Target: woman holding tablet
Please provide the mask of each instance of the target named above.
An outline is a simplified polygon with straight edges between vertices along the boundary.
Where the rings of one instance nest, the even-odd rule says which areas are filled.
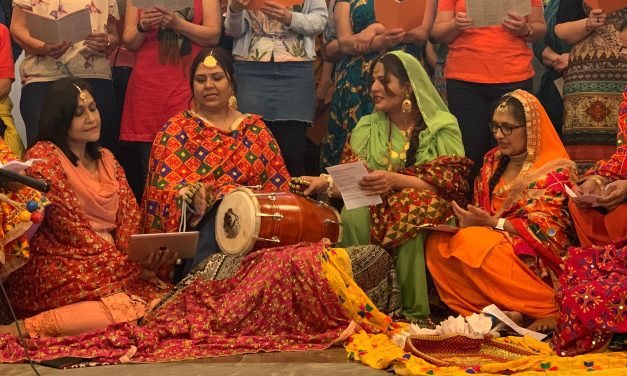
[[[88,83],[80,78],[64,78],[52,84],[42,111],[38,141],[27,153],[27,158],[35,158],[44,160],[33,165],[28,174],[36,178],[48,181],[52,187],[47,196],[51,204],[46,211],[44,221],[30,243],[31,258],[27,264],[13,273],[6,283],[11,303],[21,319],[26,332],[32,337],[44,337],[74,334],[115,323],[133,321],[143,316],[149,302],[163,294],[168,286],[156,277],[155,271],[161,266],[174,263],[176,256],[167,251],[153,253],[144,265],[129,261],[126,251],[130,235],[139,232],[139,210],[122,169],[110,151],[98,146],[101,129],[100,114]]]

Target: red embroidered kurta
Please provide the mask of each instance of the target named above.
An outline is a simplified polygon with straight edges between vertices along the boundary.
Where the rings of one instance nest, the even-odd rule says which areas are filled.
[[[198,182],[213,186],[213,200],[218,199],[238,186],[261,186],[264,191],[287,191],[290,177],[277,143],[259,115],[245,115],[237,127],[229,132],[218,129],[195,116],[188,110],[172,117],[157,135],[152,147],[147,185],[142,206],[143,232],[170,232],[177,231],[182,213],[179,191],[185,187]]]
[[[116,229],[112,235],[116,244],[110,243],[92,230],[62,168],[59,156],[60,151],[51,142],[39,142],[27,152],[26,157],[41,159],[45,162],[36,163],[28,170],[28,174],[36,178],[48,181],[52,188],[46,195],[51,204],[46,210],[44,222],[31,240],[31,258],[28,264],[12,274],[6,284],[11,302],[22,318],[35,313],[86,300],[97,300],[111,293],[123,291],[149,299],[157,298],[158,288],[140,279],[142,266],[129,261],[126,252],[130,235],[139,232],[139,210],[121,167],[116,161],[116,175],[120,185]]]

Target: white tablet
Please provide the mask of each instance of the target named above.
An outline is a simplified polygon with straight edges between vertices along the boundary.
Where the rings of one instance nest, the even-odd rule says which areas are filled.
[[[199,231],[191,231],[189,232],[163,233],[147,234],[141,234],[131,235],[128,250],[129,259],[136,262],[140,262],[144,260],[149,256],[151,252],[167,247],[170,251],[178,253],[178,257],[184,259],[193,258],[195,254],[199,235]]]

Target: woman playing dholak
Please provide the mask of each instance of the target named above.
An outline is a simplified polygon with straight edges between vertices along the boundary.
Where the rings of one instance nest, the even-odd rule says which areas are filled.
[[[287,191],[290,178],[278,145],[273,136],[259,115],[238,112],[232,59],[226,52],[218,48],[200,51],[191,64],[190,75],[190,85],[193,96],[190,103],[191,108],[172,117],[155,137],[151,152],[148,176],[142,206],[143,232],[176,232],[182,220],[187,223],[187,229],[202,229],[196,257],[188,262],[182,274],[187,274],[191,268],[218,249],[214,236],[216,203],[225,194],[239,186],[259,186],[265,191]],[[190,210],[183,211],[183,201]]]
[[[517,90],[502,97],[494,110],[490,126],[499,146],[486,154],[481,172],[475,183],[475,204],[466,207],[453,203],[461,230],[455,234],[435,233],[427,240],[427,264],[443,302],[459,314],[468,315],[494,303],[502,309],[518,312],[526,317],[536,320],[529,328],[536,330],[550,330],[554,325],[558,310],[554,297],[553,283],[563,268],[562,259],[569,241],[570,218],[565,208],[565,186],[571,185],[574,168],[547,115],[537,99],[525,91]]]
[[[429,308],[423,246],[427,231],[420,228],[445,223],[452,218],[450,200],[463,200],[467,186],[465,178],[471,162],[464,157],[460,131],[454,116],[450,114],[419,62],[407,53],[396,51],[382,56],[373,67],[371,92],[376,112],[361,119],[352,133],[346,162],[361,160],[372,171],[359,182],[360,186],[370,194],[384,196],[381,205],[342,211],[344,233],[343,243],[349,245],[375,243],[396,253],[396,267],[401,287],[403,315],[412,320],[425,319],[430,312]],[[339,190],[326,175],[317,178],[304,176],[305,194],[327,190],[332,195],[340,197]]]

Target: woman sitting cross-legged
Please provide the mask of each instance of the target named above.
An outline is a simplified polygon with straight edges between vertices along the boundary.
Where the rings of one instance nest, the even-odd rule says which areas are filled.
[[[185,220],[188,229],[200,229],[198,252],[193,260],[189,260],[179,272],[176,279],[180,279],[205,258],[218,250],[214,232],[217,203],[223,195],[240,186],[259,186],[265,191],[287,191],[290,177],[284,162],[279,146],[259,115],[238,112],[232,59],[226,52],[218,48],[209,48],[200,52],[191,63],[190,85],[193,96],[190,110],[183,111],[170,119],[156,136],[151,151],[147,183],[142,204],[142,218],[144,232],[171,232],[178,231],[180,223]],[[183,200],[190,210],[183,211]]]
[[[27,151],[26,158],[43,160],[29,168],[28,175],[50,182],[51,189],[46,195],[51,204],[47,208],[44,221],[30,243],[30,259],[26,265],[12,273],[5,282],[11,303],[23,320],[26,333],[32,337],[45,337],[76,334],[115,323],[133,321],[143,316],[150,302],[165,293],[168,286],[156,277],[155,272],[160,266],[174,263],[176,255],[159,251],[150,256],[154,262],[143,266],[129,261],[126,251],[130,235],[139,232],[139,209],[120,166],[109,150],[97,147],[101,131],[100,114],[89,85],[84,80],[76,78],[64,78],[52,84],[47,96],[41,117],[38,142]],[[0,331],[12,331],[10,325]]]
[[[427,241],[427,264],[442,300],[453,310],[464,315],[473,314],[492,303],[503,309],[517,312],[535,321],[529,329],[546,331],[554,328],[558,310],[555,300],[553,284],[563,267],[562,259],[569,244],[570,217],[565,206],[565,186],[570,185],[575,170],[545,111],[535,97],[523,90],[517,90],[502,97],[494,110],[490,126],[499,146],[486,154],[481,172],[475,183],[475,205],[463,206],[453,204],[461,230],[455,234],[433,233]]]
[[[412,320],[426,319],[430,312],[428,299],[423,247],[427,232],[422,227],[446,223],[453,217],[450,200],[462,200],[468,186],[464,179],[472,162],[464,157],[460,131],[454,116],[450,114],[418,60],[405,52],[395,51],[384,55],[373,65],[371,90],[376,112],[361,118],[351,135],[346,161],[362,160],[372,171],[360,181],[359,185],[371,195],[383,195],[383,205],[342,211],[344,244],[349,245],[374,243],[394,252],[402,299],[403,315]],[[303,177],[304,194],[328,190],[330,183],[327,177]],[[337,197],[341,194],[334,184],[331,193]]]

